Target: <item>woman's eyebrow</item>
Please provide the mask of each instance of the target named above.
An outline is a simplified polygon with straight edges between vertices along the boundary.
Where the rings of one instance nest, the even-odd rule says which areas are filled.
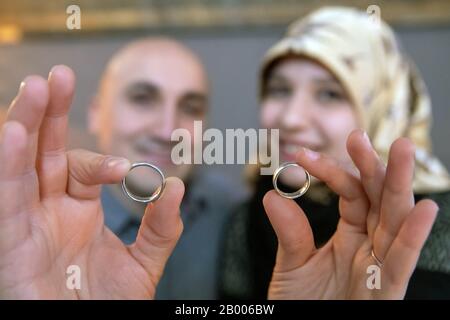
[[[324,85],[332,85],[342,87],[341,84],[335,77],[331,76],[325,76],[321,77],[317,77],[313,79],[313,82]]]

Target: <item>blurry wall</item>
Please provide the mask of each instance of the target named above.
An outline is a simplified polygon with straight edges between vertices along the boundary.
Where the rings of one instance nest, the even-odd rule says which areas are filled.
[[[62,37],[29,39],[16,45],[0,46],[0,106],[5,107],[14,96],[22,79],[29,74],[39,74],[45,77],[53,64],[67,64],[75,70],[77,77],[77,90],[71,113],[71,130],[69,140],[71,147],[84,147],[95,150],[95,140],[86,132],[86,111],[90,100],[95,92],[100,75],[109,57],[120,47],[133,38],[149,35],[149,33],[136,32],[118,35],[79,37],[66,38]],[[205,63],[210,76],[213,91],[210,120],[210,126],[221,129],[257,127],[257,83],[258,65],[264,53],[283,33],[283,29],[278,27],[260,29],[234,30],[229,29],[184,33],[176,32],[165,35],[174,36],[192,48],[199,54]],[[434,120],[432,136],[436,153],[448,168],[450,168],[450,149],[447,144],[450,134],[449,120],[450,78],[450,26],[434,27],[409,27],[396,30],[406,50],[416,62],[424,77],[432,97]],[[239,179],[242,166],[219,165],[213,169],[224,171]]]

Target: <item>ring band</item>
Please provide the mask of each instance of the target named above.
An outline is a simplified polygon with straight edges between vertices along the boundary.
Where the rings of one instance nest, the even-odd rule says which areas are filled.
[[[134,169],[138,167],[148,167],[152,169],[157,172],[160,178],[161,182],[161,184],[150,197],[143,197],[135,195],[129,191],[126,185],[126,176],[122,181],[122,189],[125,194],[130,198],[138,202],[147,203],[155,201],[160,198],[164,189],[165,185],[165,178],[163,172],[156,166],[152,164],[144,162],[139,162],[141,163],[134,163],[131,167],[129,171],[130,172]]]
[[[277,182],[280,175],[283,170],[289,167],[298,167],[302,168],[301,166],[294,162],[289,162],[282,164],[280,167],[275,170],[272,181],[273,181],[273,185],[276,191],[282,196],[289,199],[294,199],[299,197],[306,193],[310,186],[311,178],[309,172],[304,169],[303,169],[305,173],[306,177],[306,181],[305,183],[301,188],[294,192],[289,192],[291,193],[281,191],[278,187],[278,186]]]
[[[371,255],[372,257],[375,261],[378,266],[379,267],[381,268],[383,264],[378,258],[375,254],[374,249],[371,250]]]

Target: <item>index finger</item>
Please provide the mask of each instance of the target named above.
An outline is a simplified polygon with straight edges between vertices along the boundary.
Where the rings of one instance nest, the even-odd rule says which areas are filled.
[[[363,188],[358,178],[344,168],[334,159],[326,155],[318,153],[307,149],[303,149],[297,153],[296,159],[299,164],[312,175],[322,181],[341,197],[340,206],[340,216],[351,225],[357,226],[359,230],[366,231],[366,220],[368,209],[368,200]]]

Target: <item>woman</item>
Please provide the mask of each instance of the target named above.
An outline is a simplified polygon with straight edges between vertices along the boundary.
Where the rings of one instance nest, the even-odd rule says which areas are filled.
[[[267,52],[261,69],[261,123],[263,127],[280,129],[280,162],[296,161],[317,178],[304,196],[295,200],[301,208],[269,191],[273,188],[271,176],[252,176],[255,192],[251,200],[237,208],[228,225],[224,247],[222,281],[222,297],[227,298],[339,298],[450,298],[450,180],[446,170],[431,153],[430,136],[431,105],[426,90],[418,72],[401,51],[391,29],[382,21],[373,21],[363,12],[347,8],[323,8],[291,25],[285,37]],[[370,290],[365,286],[369,264],[379,265],[381,272],[381,290]],[[301,171],[280,177],[282,188],[298,188]],[[431,227],[433,204],[424,198],[432,198],[439,207],[439,213],[429,237],[426,225]],[[409,141],[398,137],[407,137],[415,146],[415,153]],[[303,146],[316,152],[301,151]],[[353,130],[361,128],[368,134]]]

